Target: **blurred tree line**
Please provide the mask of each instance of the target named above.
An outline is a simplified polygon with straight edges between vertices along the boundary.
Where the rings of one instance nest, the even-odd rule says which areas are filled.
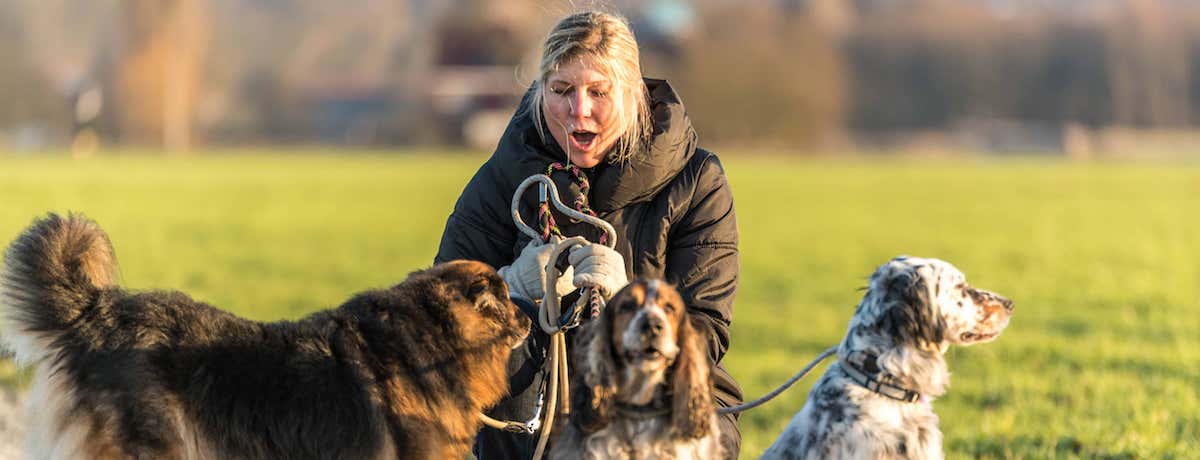
[[[576,7],[531,1],[309,0],[7,0],[0,7],[0,147],[27,137],[63,138],[87,128],[109,143],[158,144],[183,135],[183,142],[235,143],[322,142],[343,144],[486,143],[467,131],[498,132],[536,70],[537,46],[554,20]],[[1192,129],[1200,115],[1200,6],[1185,0],[761,0],[752,2],[656,0],[614,0],[602,6],[630,16],[642,47],[646,74],[670,79],[678,88],[705,142],[754,146],[833,146],[876,134],[953,130],[972,120],[1013,120],[1058,126]]]
[[[982,116],[1062,122],[1078,122],[1095,127],[1112,124],[1134,126],[1190,126],[1200,102],[1200,45],[1200,11],[1194,5],[1150,0],[1096,1],[1085,9],[1015,11],[1004,16],[972,2],[921,0],[916,8],[885,7],[867,12],[843,46],[853,72],[853,104],[850,126],[861,129],[940,128],[967,117]]]

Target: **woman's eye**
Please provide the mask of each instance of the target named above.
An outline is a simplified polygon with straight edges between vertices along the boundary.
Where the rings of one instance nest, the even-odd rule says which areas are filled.
[[[608,93],[604,91],[595,90],[591,90],[590,93],[592,97],[600,98],[607,97]]]
[[[551,87],[551,92],[557,95],[561,95],[565,94],[568,90],[567,88],[563,87]]]

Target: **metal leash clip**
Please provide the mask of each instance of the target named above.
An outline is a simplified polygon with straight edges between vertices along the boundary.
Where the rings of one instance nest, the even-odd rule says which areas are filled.
[[[523,423],[515,422],[510,422],[505,428],[506,431],[516,433],[533,434],[537,432],[541,426],[541,419],[546,397],[547,372],[543,371],[541,384],[539,390],[534,412],[529,420]]]
[[[531,419],[524,424],[522,428],[523,432],[527,434],[534,434],[541,426],[541,414],[544,406],[545,396],[545,380],[543,380],[542,390],[539,393],[539,397],[537,402],[535,405],[535,411]]]

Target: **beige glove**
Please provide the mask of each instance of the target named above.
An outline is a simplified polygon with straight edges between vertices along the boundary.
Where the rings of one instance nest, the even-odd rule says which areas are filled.
[[[545,268],[553,248],[558,241],[554,240],[550,243],[543,243],[533,240],[522,250],[517,259],[508,266],[502,267],[497,271],[508,285],[511,294],[519,295],[532,300],[542,300],[544,293]],[[573,267],[568,267],[557,281],[555,288],[559,296],[565,295],[576,289],[572,283],[573,277]]]
[[[610,299],[614,294],[628,284],[623,257],[616,251],[602,244],[590,244],[583,246],[575,247],[570,250],[568,259],[574,269],[573,285],[580,288],[587,287],[595,287],[606,300]]]

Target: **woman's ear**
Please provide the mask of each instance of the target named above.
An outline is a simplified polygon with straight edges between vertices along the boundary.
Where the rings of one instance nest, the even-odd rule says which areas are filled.
[[[685,312],[678,335],[680,353],[676,359],[671,377],[672,397],[672,424],[675,435],[681,438],[690,439],[702,438],[708,435],[715,408],[711,392],[712,383],[707,355],[707,343],[699,332],[699,327],[693,323],[693,319]]]
[[[578,368],[577,375],[572,376],[571,401],[571,420],[581,430],[586,433],[591,433],[604,428],[609,424],[613,411],[617,389],[616,380],[616,364],[613,356],[611,334],[613,316],[604,309],[598,318],[584,323],[579,329],[572,351],[572,362]]]

